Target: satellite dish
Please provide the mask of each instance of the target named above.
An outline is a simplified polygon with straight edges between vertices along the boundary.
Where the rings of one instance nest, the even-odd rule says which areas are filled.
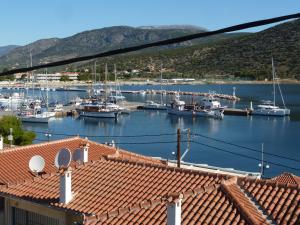
[[[82,157],[83,159],[82,155],[83,153],[81,149],[77,149],[73,152],[72,159],[74,161],[82,161]]]
[[[36,155],[32,157],[29,162],[29,166],[30,170],[34,173],[37,173],[42,172],[45,166],[45,161],[43,157],[39,155]]]
[[[58,169],[63,168],[67,168],[69,165],[71,161],[71,153],[69,149],[65,148],[61,149],[56,155],[55,160],[55,165]]]

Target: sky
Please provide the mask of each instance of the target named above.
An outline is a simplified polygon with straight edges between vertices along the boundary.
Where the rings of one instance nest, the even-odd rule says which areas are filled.
[[[83,31],[112,26],[125,25],[137,27],[147,25],[163,25],[186,24],[199,26],[212,30],[250,21],[286,15],[300,12],[300,4],[299,0],[197,0],[84,0],[50,0],[46,1],[40,0],[0,0],[0,25],[1,29],[0,38],[0,46],[11,45],[25,45],[40,39],[56,37],[61,38],[67,37]],[[257,31],[267,27],[262,27],[246,31]]]

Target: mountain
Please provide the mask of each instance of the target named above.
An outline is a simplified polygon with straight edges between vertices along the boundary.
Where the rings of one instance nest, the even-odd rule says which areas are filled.
[[[19,47],[0,57],[0,66],[15,67],[26,67],[29,63],[29,52],[31,48],[34,65],[66,59],[78,56],[83,56],[120,48],[167,39],[189,34],[206,31],[204,29],[193,26],[188,26],[169,26],[146,28],[137,28],[125,26],[116,26],[82,32],[69,37],[60,39],[56,38],[40,40],[25,46]],[[162,49],[186,46],[190,46],[196,43],[201,43],[215,41],[216,37],[211,38],[195,40],[161,48]],[[216,39],[225,39],[231,35],[220,35]],[[233,34],[237,36],[241,34]]]
[[[16,48],[17,47],[19,46],[15,45],[9,45],[7,46],[0,46],[0,58],[3,54],[4,55],[8,53],[12,50]]]
[[[141,52],[137,54],[118,56],[109,59],[105,59],[105,62],[113,63],[117,62],[120,70],[136,69],[147,72],[151,67],[152,73],[157,73],[161,63],[164,65],[164,69],[174,75],[181,76],[183,75],[198,78],[220,75],[222,76],[229,75],[233,75],[237,77],[249,79],[270,79],[272,75],[271,70],[271,57],[273,56],[278,77],[283,78],[295,78],[300,79],[300,20],[294,20],[289,22],[283,23],[259,32],[233,36],[227,36],[223,39],[219,37],[212,41],[199,43],[194,45],[175,49],[168,49],[158,52]],[[99,65],[104,63],[104,59],[99,61]]]

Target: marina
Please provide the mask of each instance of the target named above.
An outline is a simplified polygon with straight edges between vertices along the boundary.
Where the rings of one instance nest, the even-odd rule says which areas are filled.
[[[36,143],[47,140],[45,133],[51,133],[51,140],[68,137],[68,135],[80,135],[101,143],[114,141],[119,147],[143,154],[168,159],[173,159],[172,151],[176,148],[176,136],[156,136],[148,138],[135,138],[134,136],[142,134],[155,134],[174,133],[177,128],[185,129],[189,128],[195,133],[243,145],[247,147],[260,150],[261,143],[264,143],[267,152],[300,158],[297,146],[300,116],[300,107],[297,96],[299,92],[299,85],[287,84],[281,85],[285,94],[286,104],[291,110],[291,116],[283,118],[253,116],[249,115],[250,102],[257,104],[261,98],[272,92],[272,85],[192,85],[164,86],[168,91],[173,92],[179,91],[186,92],[204,92],[208,93],[212,90],[226,94],[232,93],[232,88],[236,87],[240,101],[228,101],[220,98],[221,105],[225,105],[223,120],[202,117],[185,117],[169,115],[165,110],[154,110],[136,109],[148,100],[160,102],[161,94],[131,94],[132,91],[146,90],[147,86],[136,86],[122,85],[121,89],[129,92],[124,94],[127,100],[122,103],[130,110],[129,114],[120,114],[117,121],[109,119],[101,118],[78,117],[75,105],[68,105],[71,100],[77,97],[83,98],[87,97],[87,92],[49,91],[49,102],[57,101],[63,104],[63,111],[56,112],[56,116],[48,124],[24,123],[24,128],[38,132]],[[209,147],[191,143],[191,150],[186,157],[186,162],[203,163],[213,166],[238,169],[245,171],[259,171],[258,163],[254,160],[246,160],[242,157],[231,155],[225,152],[215,150]],[[224,149],[238,153],[247,154],[260,159],[260,154],[234,147],[230,147],[210,140],[207,144]],[[266,176],[277,174],[287,169],[271,165],[270,169],[266,171]],[[174,95],[163,95],[163,103],[170,103]],[[181,99],[188,103],[192,102],[192,95],[182,95]],[[193,137],[195,141],[207,143],[207,139],[199,137]],[[268,159],[286,163],[285,159],[281,159],[265,156]],[[1,94],[7,94],[15,91],[14,90],[1,89]],[[288,161],[292,167],[298,167],[297,163]],[[200,101],[203,97],[195,96],[194,101]],[[152,86],[153,90],[160,90],[160,86]],[[298,170],[289,170],[295,174],[299,174]],[[2,114],[10,114],[6,110]],[[182,143],[183,149],[187,144]],[[231,116],[233,115],[244,115],[242,116]],[[55,109],[50,107],[50,111]],[[286,133],[283,137],[282,132]]]

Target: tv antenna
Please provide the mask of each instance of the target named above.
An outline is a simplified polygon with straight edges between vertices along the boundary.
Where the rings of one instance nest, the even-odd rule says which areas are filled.
[[[56,155],[55,160],[55,166],[59,169],[63,168],[67,168],[70,164],[71,160],[71,153],[69,149],[65,148],[61,149]]]
[[[73,152],[72,159],[73,161],[78,162],[82,162],[82,157],[83,159],[82,154],[83,154],[82,150],[78,148],[79,149],[77,149]]]
[[[43,157],[39,155],[36,155],[32,157],[29,162],[29,166],[30,170],[34,173],[37,173],[42,172],[45,166],[45,161]]]

